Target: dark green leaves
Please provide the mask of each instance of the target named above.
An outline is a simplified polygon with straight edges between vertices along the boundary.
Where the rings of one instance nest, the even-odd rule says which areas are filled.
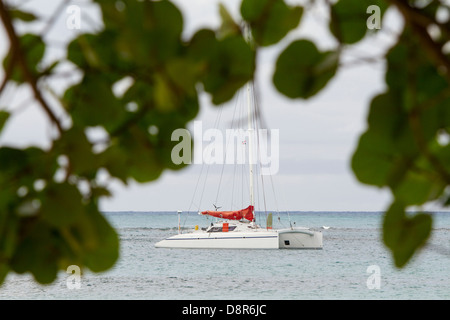
[[[28,70],[31,76],[36,77],[39,75],[38,63],[42,60],[45,52],[45,44],[42,40],[41,37],[33,34],[25,34],[19,38],[20,45],[21,51],[26,52],[23,65],[18,59],[20,59],[15,55],[13,51],[10,51],[8,55],[4,58],[3,65],[4,69],[7,70],[12,67],[11,73],[9,79],[14,81],[20,84],[26,81],[25,79],[24,68]]]
[[[74,86],[67,90],[64,96],[64,102],[68,111],[72,114],[72,118],[76,125],[85,126],[94,126],[103,125],[108,130],[113,130],[118,125],[125,114],[125,109],[118,99],[114,96],[112,88],[113,82],[107,77],[98,73],[87,73],[80,84]],[[105,119],[105,112],[108,112],[108,117]]]
[[[405,213],[405,206],[398,202],[394,202],[388,210],[387,210],[383,225],[383,239],[385,244],[392,250],[396,267],[403,267],[409,260],[417,249],[423,246],[431,233],[432,223],[432,219],[430,215],[422,213],[418,213],[413,215]]]
[[[56,227],[65,227],[77,220],[83,209],[82,198],[80,193],[77,187],[66,182],[64,183],[53,183],[46,188],[42,200],[41,210],[43,219],[49,223],[49,225]]]
[[[338,64],[338,54],[335,52],[320,52],[312,42],[307,40],[299,40],[290,44],[279,57],[276,64],[276,70],[273,79],[276,88],[282,93],[291,98],[302,98],[306,99],[318,93],[328,82],[335,75]]]
[[[4,126],[10,115],[9,113],[4,111],[0,111],[0,134]]]
[[[241,12],[242,16],[250,25],[251,31],[255,42],[262,46],[267,46],[275,44],[285,37],[288,32],[297,27],[300,21],[303,11],[303,7],[290,7],[282,0],[243,0],[241,6]]]
[[[181,41],[181,33],[183,29],[183,21],[181,13],[170,1],[129,1],[123,2],[123,8],[118,9],[115,2],[104,0],[97,1],[102,9],[104,22],[106,27],[105,31],[115,34],[116,40],[108,45],[113,46],[119,57],[124,60],[131,61],[139,65],[146,65],[150,64],[154,66],[161,62],[171,59],[179,53]]]
[[[58,270],[67,268],[71,264],[88,267],[96,271],[102,271],[113,265],[118,256],[118,238],[115,232],[100,215],[95,204],[96,199],[89,193],[81,193],[76,176],[72,175],[70,181],[56,182],[54,180],[58,167],[57,159],[61,150],[57,148],[47,151],[32,147],[22,150],[3,146],[0,150],[0,187],[2,191],[0,195],[0,277],[1,281],[10,269],[18,273],[31,272],[39,283],[49,283],[55,280]]]
[[[37,18],[38,17],[34,14],[29,12],[27,12],[20,10],[10,10],[10,14],[13,19],[17,19],[26,22],[32,22],[36,20]]]
[[[341,0],[331,7],[331,12],[330,29],[334,36],[343,43],[352,44],[362,39],[367,31],[366,21],[367,17],[366,10],[369,2],[358,0]]]
[[[202,82],[206,91],[212,94],[213,99],[213,103],[217,105],[225,102],[232,98],[236,91],[246,83],[252,79],[254,68],[254,53],[244,39],[238,35],[231,35],[222,39],[217,39],[213,32],[206,30],[201,30],[195,34],[191,42],[190,53],[196,63],[202,65],[204,72],[200,79]]]
[[[352,160],[352,168],[357,178],[364,183],[381,187],[389,187],[394,197],[394,202],[386,214],[384,222],[383,235],[386,245],[392,250],[396,265],[400,267],[406,264],[416,250],[424,245],[431,231],[431,217],[423,214],[411,216],[404,213],[409,206],[423,205],[430,201],[435,201],[441,198],[445,201],[444,191],[450,182],[448,145],[438,142],[438,134],[447,133],[450,126],[448,115],[450,103],[450,91],[447,78],[432,63],[417,38],[412,36],[411,29],[406,28],[398,43],[390,49],[386,56],[387,61],[386,84],[390,87],[388,91],[375,97],[371,102],[368,120],[368,130],[362,134]]]
[[[387,1],[379,0],[374,0],[370,2],[358,0],[340,0],[329,8],[331,17],[329,24],[329,28],[332,33],[341,43],[348,44],[353,44],[363,39],[369,29],[367,25],[371,13],[366,12],[369,6],[376,6],[379,10],[380,16],[373,17],[381,20],[382,15],[387,8]],[[379,21],[379,22],[381,26],[381,21]]]

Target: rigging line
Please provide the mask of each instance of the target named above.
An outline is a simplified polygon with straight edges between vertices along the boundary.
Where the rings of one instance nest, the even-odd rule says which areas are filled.
[[[269,171],[270,176],[270,180],[273,194],[274,194],[274,198],[275,206],[278,216],[278,221],[284,228],[284,226],[281,222],[281,216],[278,203],[277,194],[276,194],[273,180],[274,180],[271,173]],[[290,223],[290,216],[288,212],[289,221]],[[269,169],[270,171],[270,168]]]
[[[225,151],[223,157],[224,157],[222,165],[221,172],[219,180],[217,192],[215,202],[216,206],[217,205],[219,193],[220,191],[223,174],[226,162],[228,146],[231,139],[227,139],[226,135],[225,133],[226,140],[226,144]],[[237,102],[239,99],[240,92],[238,92],[237,100],[236,100],[234,108],[233,115],[231,123],[231,128],[233,129],[235,117],[235,115],[237,108]]]
[[[244,203],[243,196],[244,198],[244,176],[245,164],[241,166],[241,205],[239,206],[243,207]],[[245,150],[241,150],[241,151],[243,154]]]
[[[231,196],[231,202],[230,207],[232,211],[234,208],[234,202],[233,204],[234,196],[234,189],[235,191],[234,187],[235,183],[236,171],[237,165],[235,165],[233,169],[233,177],[232,181]]]
[[[271,172],[270,165],[268,168],[269,171],[270,183],[272,191],[275,204],[276,211],[278,216],[278,221],[281,226],[284,227],[284,225],[281,221],[281,217],[280,210],[278,202],[278,198],[277,194],[275,190],[273,174]],[[292,227],[291,223],[291,219],[290,214],[288,210],[286,210],[288,217],[290,226]]]
[[[256,179],[257,198],[258,204],[258,208],[262,208],[263,206],[261,206],[261,197],[264,201],[264,212],[266,216],[266,222],[267,220],[267,209],[265,204],[264,193],[264,187],[261,182],[261,186],[262,190],[260,188],[260,183],[259,179]],[[260,174],[260,166],[257,165],[255,171],[256,175]],[[261,210],[262,209],[258,210],[258,217],[260,221],[262,221],[261,216]],[[262,193],[262,197],[261,196],[261,191]]]
[[[255,122],[257,127],[259,124],[259,128],[263,128],[268,129],[268,127],[264,120],[264,118],[260,108],[258,89],[255,85],[254,89],[253,94],[255,102],[255,106],[259,107],[255,111],[255,118],[259,121]],[[270,171],[271,169],[270,166],[267,168],[269,171],[269,178],[272,189],[273,199],[275,203],[275,208],[278,215],[278,220],[280,224],[284,227],[283,223],[281,222],[280,211],[278,201],[277,193],[276,193],[273,181],[274,179],[272,174]],[[260,161],[261,157],[260,145],[259,134],[258,137],[258,146]],[[265,190],[265,184],[263,175],[261,175],[262,183],[264,190]],[[265,191],[263,192],[265,207],[266,205],[266,195]],[[270,131],[267,131],[267,139],[271,139]],[[288,213],[289,221],[291,224],[290,217],[289,212]],[[267,216],[267,211],[266,214]]]
[[[200,180],[202,176],[202,173],[204,168],[204,164],[202,164],[201,170],[199,175],[198,176],[196,184],[194,190],[193,195],[191,199],[191,202],[189,206],[188,211],[183,223],[183,227],[184,227],[188,216],[191,211],[190,211],[194,202],[195,195],[196,195]],[[200,206],[197,206],[197,210],[201,209],[200,208]]]
[[[201,152],[200,156],[202,159],[202,163],[201,170],[196,183],[190,205],[189,206],[188,213],[185,218],[183,224],[183,228],[184,226],[191,211],[190,211],[192,207],[194,200],[195,196],[197,193],[198,187],[200,183],[204,169],[205,165],[206,165],[204,161],[203,160],[203,150],[201,150]],[[209,170],[209,166],[208,166],[205,178],[205,181],[203,185],[203,189],[201,194],[199,203],[197,206],[197,211],[201,211],[201,205],[205,187],[208,175]],[[215,124],[215,126],[217,126],[218,120],[218,118],[220,118],[222,110],[222,108],[221,107],[216,117]],[[201,140],[204,137],[200,137]]]
[[[264,210],[267,221],[267,203],[266,198],[264,177],[263,176],[261,170],[262,165],[260,141],[260,137],[259,133],[261,117],[260,116],[259,105],[257,96],[254,84],[252,87],[252,96],[254,108],[254,112],[255,116],[253,118],[254,125],[256,138],[257,152],[257,166],[258,173],[261,177],[261,185],[262,197],[264,205]],[[260,179],[256,179],[259,186],[258,180]]]
[[[285,209],[288,216],[288,219],[290,227],[292,228],[292,223],[291,219],[290,210]],[[284,204],[286,204],[285,196],[284,191],[284,189],[282,189],[281,194],[281,199]],[[273,181],[273,178],[272,181],[272,186],[274,194],[275,194],[275,189]],[[280,212],[278,215],[278,219],[281,225],[280,214]],[[280,188],[277,188],[277,190],[280,190]]]
[[[237,175],[237,168],[238,166],[236,162],[233,168],[232,188],[231,191],[231,206],[230,206],[233,211],[234,208],[234,203],[235,183],[237,179],[236,177]],[[239,143],[239,136],[238,139],[236,149],[236,157],[233,157],[233,161],[236,161],[237,163],[237,159],[239,158],[239,155],[237,154],[239,151],[239,147],[238,149]],[[235,119],[235,115],[237,108],[239,99],[237,100],[236,101],[235,108],[233,116],[233,122]],[[237,130],[239,126],[240,125],[236,125]],[[234,145],[233,147],[233,156],[234,154]],[[236,122],[239,122],[239,118],[238,116],[238,121]],[[240,96],[240,91],[239,94]]]
[[[201,194],[200,199],[199,205],[201,206],[202,205],[202,201],[209,174],[209,170],[211,166],[211,164],[208,164],[207,167],[205,179],[205,182],[204,182]],[[222,114],[223,108],[219,108],[219,111],[216,117],[214,128],[216,129],[218,128],[218,124],[220,121],[221,116]],[[203,163],[205,166],[204,160]]]
[[[240,141],[241,143],[240,145],[238,141],[238,145],[241,148],[237,148],[237,153],[238,151],[243,162],[241,165],[240,176],[241,184],[241,188],[240,192],[241,196],[241,200],[240,207],[244,207],[244,179],[245,175],[244,171],[247,170],[246,165],[245,167],[246,151],[246,146],[245,141]],[[243,105],[243,102],[241,100],[240,105],[239,112],[240,112],[238,120],[238,127],[243,129],[244,125],[244,119],[245,109]]]
[[[201,208],[202,202],[202,201],[206,185],[206,184],[208,177],[209,173],[210,165],[208,165],[207,168],[206,172],[205,181],[203,185],[202,191],[200,197],[199,205]]]

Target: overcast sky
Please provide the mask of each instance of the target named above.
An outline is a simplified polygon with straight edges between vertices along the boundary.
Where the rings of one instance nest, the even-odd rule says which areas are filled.
[[[352,50],[347,50],[343,67],[323,91],[308,101],[288,99],[278,93],[271,83],[274,64],[277,56],[292,40],[303,38],[313,39],[322,50],[332,48],[336,42],[328,35],[326,14],[320,7],[303,16],[300,27],[279,44],[262,51],[258,63],[257,78],[260,105],[266,125],[271,129],[278,129],[280,141],[278,173],[272,176],[278,197],[277,206],[279,210],[312,211],[373,211],[384,210],[391,200],[389,192],[360,184],[356,180],[350,168],[350,160],[360,135],[365,129],[369,102],[373,96],[383,91],[384,63],[353,63],[367,54],[375,58],[392,44],[393,35],[401,29],[401,22],[393,11],[383,22],[381,32],[376,36],[370,37]],[[157,182],[145,184],[131,183],[127,186],[113,183],[114,196],[101,202],[101,209],[105,211],[166,211],[187,210],[192,202],[194,189],[202,166],[195,164],[179,172],[165,171]],[[0,109],[14,110],[14,116],[0,137],[0,144],[31,145],[47,146],[52,133],[48,128],[48,119],[37,109],[24,103],[27,93],[25,89],[16,90],[11,94],[6,93],[0,99]],[[174,1],[183,13],[185,25],[185,36],[188,37],[201,27],[217,27],[219,23],[218,0]],[[204,122],[204,128],[215,120],[218,109],[211,106],[208,95],[201,95],[201,111],[196,119]],[[62,15],[49,37],[67,39],[75,36],[76,32],[65,27],[66,16]],[[82,5],[82,31],[94,25],[97,10]],[[215,199],[215,192],[205,192],[201,210],[210,210]],[[42,1],[34,0],[29,3],[44,2],[38,7],[45,12],[52,12],[60,1]],[[223,1],[234,15],[238,14],[240,1],[236,0]],[[0,30],[0,43],[6,43],[4,29]],[[6,55],[5,46],[0,45],[0,58]],[[89,2],[80,0],[72,2],[82,4]],[[42,26],[33,26],[40,31]],[[224,112],[232,109],[226,106]],[[62,53],[55,50],[56,55]]]

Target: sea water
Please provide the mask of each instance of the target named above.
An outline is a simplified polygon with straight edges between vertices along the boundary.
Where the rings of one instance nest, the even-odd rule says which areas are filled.
[[[70,283],[72,273],[61,272],[54,283],[45,286],[37,284],[30,275],[10,274],[0,288],[0,299],[99,299],[226,300],[252,299],[257,300],[338,299],[450,299],[450,213],[433,213],[433,233],[427,244],[404,268],[399,269],[394,266],[391,253],[382,242],[381,228],[383,216],[382,212],[295,212],[288,215],[284,213],[274,215],[274,227],[279,226],[278,217],[284,227],[291,225],[310,227],[323,231],[323,250],[317,250],[169,249],[154,247],[155,243],[178,232],[178,218],[176,212],[110,212],[104,214],[120,234],[120,258],[112,269],[102,273],[83,272],[79,280],[79,287],[74,288]],[[181,218],[182,232],[187,232],[196,225],[205,226],[212,221],[193,213],[189,214],[182,213]],[[259,215],[259,220],[264,221],[264,215]]]

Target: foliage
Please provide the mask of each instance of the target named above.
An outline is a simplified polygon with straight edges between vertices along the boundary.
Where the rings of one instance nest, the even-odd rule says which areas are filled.
[[[198,30],[190,39],[183,39],[183,17],[179,9],[169,1],[116,1],[94,0],[102,12],[103,24],[98,32],[80,34],[67,45],[65,61],[56,61],[43,71],[40,65],[48,46],[39,34],[19,34],[15,26],[18,21],[26,24],[40,19],[34,14],[6,6],[5,1],[0,1],[0,15],[9,40],[9,52],[3,62],[5,77],[0,86],[0,94],[9,83],[31,87],[34,99],[48,116],[57,133],[49,149],[30,147],[22,149],[11,146],[0,146],[0,284],[10,271],[20,273],[31,272],[39,283],[52,283],[58,271],[74,264],[99,272],[114,266],[119,254],[119,237],[99,211],[98,200],[109,195],[108,186],[98,182],[98,170],[105,169],[113,177],[127,183],[130,178],[142,183],[157,179],[164,169],[178,170],[184,167],[171,161],[171,152],[176,142],[171,141],[171,132],[184,127],[199,113],[199,92],[208,92],[214,104],[218,105],[231,99],[237,90],[254,77],[257,52],[277,43],[300,24],[302,17],[312,3],[308,2],[303,6],[292,6],[281,0],[243,0],[240,8],[242,20],[250,26],[253,42],[248,42],[240,21],[236,22],[223,5],[218,9],[223,22],[219,28]],[[342,51],[372,35],[366,26],[368,5],[378,5],[383,13],[395,6],[406,20],[403,33],[384,57],[387,64],[385,92],[374,97],[370,105],[367,130],[362,134],[351,162],[354,173],[362,183],[391,189],[394,200],[385,217],[383,240],[392,251],[397,266],[404,266],[417,249],[425,244],[431,232],[432,218],[424,213],[413,215],[406,213],[407,208],[438,200],[445,206],[450,202],[447,186],[450,182],[450,144],[442,142],[442,137],[448,137],[450,124],[450,60],[444,46],[449,40],[450,22],[437,19],[438,11],[448,7],[439,1],[374,0],[369,2],[358,0],[341,0],[328,5],[330,14],[329,30],[336,40],[336,48],[322,52],[313,41],[305,39],[293,40],[278,57],[273,78],[274,86],[286,97],[307,99],[316,95],[326,86],[339,70]],[[68,87],[58,99],[59,107],[70,120],[70,125],[65,124],[49,104],[49,92],[41,85],[58,76],[57,65],[70,61],[82,76],[79,82]],[[89,139],[86,131],[93,127],[104,129],[106,137],[100,142]],[[0,133],[11,117],[10,112],[0,110]],[[127,79],[131,83],[123,94],[117,94],[113,87]],[[439,29],[438,36],[430,36],[429,26]]]

